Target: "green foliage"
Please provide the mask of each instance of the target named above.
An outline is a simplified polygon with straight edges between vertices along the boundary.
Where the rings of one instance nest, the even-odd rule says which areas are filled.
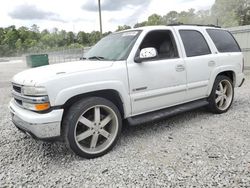
[[[45,50],[63,48],[78,48],[94,45],[97,41],[101,39],[101,34],[97,30],[90,33],[85,33],[83,30],[77,33],[69,32],[62,30],[60,31],[55,27],[51,33],[47,30],[39,31],[39,27],[35,24],[29,28],[25,27],[16,28],[15,26],[10,26],[6,28],[0,28],[0,56],[7,56],[20,55],[27,52],[37,52],[41,50]],[[133,28],[155,25],[166,25],[178,23],[189,24],[218,24],[223,27],[229,27],[243,25],[250,25],[250,0],[216,0],[211,10],[205,10],[195,11],[194,9],[190,9],[187,11],[178,12],[174,11],[170,11],[165,15],[152,14],[147,20],[140,23],[136,23]],[[118,26],[117,31],[131,29],[129,25]],[[109,35],[112,32],[107,32],[102,35],[102,37]]]
[[[148,20],[146,25],[150,26],[155,25],[161,25],[162,23],[162,17],[161,16],[157,14],[154,14],[150,16],[149,15]]]
[[[223,26],[224,27],[228,27],[237,26],[238,24],[237,15],[236,10],[238,5],[241,0],[216,0],[211,10],[211,12],[214,18],[219,20],[218,21],[219,25]]]
[[[250,1],[248,0],[244,0],[240,1],[240,2],[236,11],[236,13],[238,17],[239,26],[240,25],[249,25],[250,23]]]
[[[42,50],[56,49],[63,48],[81,48],[85,46],[90,46],[94,44],[99,41],[101,37],[100,32],[94,31],[90,33],[86,33],[81,31],[76,34],[72,32],[67,32],[64,30],[59,31],[57,28],[54,28],[52,32],[47,31],[49,30],[44,30],[40,32],[38,26],[34,24],[29,28],[25,27],[21,27],[17,29],[14,25],[6,28],[0,28],[0,56],[14,56],[29,52],[38,52]],[[112,32],[107,32],[102,35],[105,36]]]
[[[163,15],[162,21],[164,25],[167,25],[177,23],[179,22],[179,13],[175,11],[172,11],[170,12],[164,16]]]
[[[145,22],[138,23],[134,25],[134,29],[135,28],[143,27],[147,25],[147,21],[143,21]]]
[[[131,27],[126,25],[122,25],[124,26],[118,26],[118,29],[115,31],[119,31],[131,29]]]
[[[99,31],[92,31],[92,32],[88,34],[89,44],[91,46],[95,44],[95,43],[101,39],[101,35]]]
[[[84,44],[88,44],[89,42],[88,34],[82,31],[80,31],[77,35],[77,42],[78,40],[79,44],[84,45]]]
[[[230,27],[242,25],[250,25],[250,0],[216,0],[214,4],[210,10],[203,10],[195,11],[195,9],[190,9],[187,11],[183,11],[179,12],[173,11],[168,12],[167,14],[162,16],[155,14],[148,17],[148,20],[134,25],[134,28],[150,25],[166,25],[178,23],[189,24],[212,24],[216,25],[217,24],[223,27]]]

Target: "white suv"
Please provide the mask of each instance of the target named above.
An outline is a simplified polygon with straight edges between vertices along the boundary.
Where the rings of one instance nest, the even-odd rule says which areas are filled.
[[[243,72],[244,64],[243,56],[237,43],[229,31],[211,26],[197,26],[177,25],[175,26],[157,26],[140,28],[114,33],[104,38],[93,47],[86,55],[85,60],[74,62],[51,65],[24,71],[14,76],[13,81],[13,98],[10,103],[10,110],[12,115],[13,123],[21,130],[35,138],[42,139],[51,139],[60,138],[77,154],[86,158],[92,158],[101,156],[108,152],[116,144],[121,132],[122,125],[125,119],[130,125],[135,125],[164,118],[188,110],[204,106],[208,106],[213,113],[225,113],[230,107],[234,97],[234,88],[242,85],[244,81],[244,76]]]

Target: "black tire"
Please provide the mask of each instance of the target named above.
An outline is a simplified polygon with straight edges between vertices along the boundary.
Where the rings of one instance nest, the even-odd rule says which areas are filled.
[[[209,109],[212,113],[219,114],[221,114],[227,112],[231,106],[234,98],[234,88],[232,80],[228,77],[223,75],[219,75],[215,80],[213,88],[210,95],[208,99],[209,105],[208,104]],[[219,99],[219,95],[217,93],[220,88],[220,84],[224,85],[223,84],[227,85],[228,89],[227,93],[223,94],[226,96],[228,95],[228,102],[227,99],[221,99],[224,100],[225,105],[220,107],[219,106],[218,101],[216,104],[216,100]],[[221,100],[220,101],[221,103]]]
[[[76,154],[84,158],[94,158],[102,156],[109,152],[116,144],[120,136],[122,127],[122,121],[120,113],[117,107],[110,101],[103,98],[97,97],[92,97],[90,98],[86,98],[76,102],[76,103],[71,106],[63,120],[62,127],[62,132],[63,138],[67,146],[71,150]],[[81,141],[78,140],[80,134],[77,134],[78,129],[83,130],[82,134],[88,131],[94,131],[93,135],[89,136]],[[94,124],[93,127],[87,126],[81,122],[79,118],[83,118],[90,120],[89,118],[94,118],[93,121],[89,121]],[[106,119],[109,116],[113,118],[104,126],[106,126],[101,128],[101,124],[103,121],[102,117],[106,112]],[[103,130],[109,128],[111,132],[109,136],[105,137],[98,131]],[[93,123],[96,122],[96,108],[99,108],[99,124]],[[91,145],[95,135],[98,134],[95,148]],[[93,150],[98,150],[97,148],[102,146],[103,148],[98,151]],[[101,144],[98,147],[98,138]],[[88,146],[88,139],[90,140],[89,147]],[[107,134],[110,132],[105,130]]]

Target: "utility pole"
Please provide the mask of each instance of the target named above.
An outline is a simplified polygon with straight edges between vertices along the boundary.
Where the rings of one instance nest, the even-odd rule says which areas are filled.
[[[100,0],[98,0],[99,14],[100,30],[100,34],[102,38],[102,22],[101,9],[101,4]]]
[[[216,21],[216,25],[219,26],[219,18],[217,18]]]

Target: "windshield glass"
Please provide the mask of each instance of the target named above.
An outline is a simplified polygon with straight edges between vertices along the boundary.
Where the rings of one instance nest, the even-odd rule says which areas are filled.
[[[140,33],[140,31],[126,31],[128,32],[124,32],[111,34],[101,40],[94,46],[88,51],[85,57],[86,59],[95,60],[104,60],[111,61],[126,60],[134,44]]]

